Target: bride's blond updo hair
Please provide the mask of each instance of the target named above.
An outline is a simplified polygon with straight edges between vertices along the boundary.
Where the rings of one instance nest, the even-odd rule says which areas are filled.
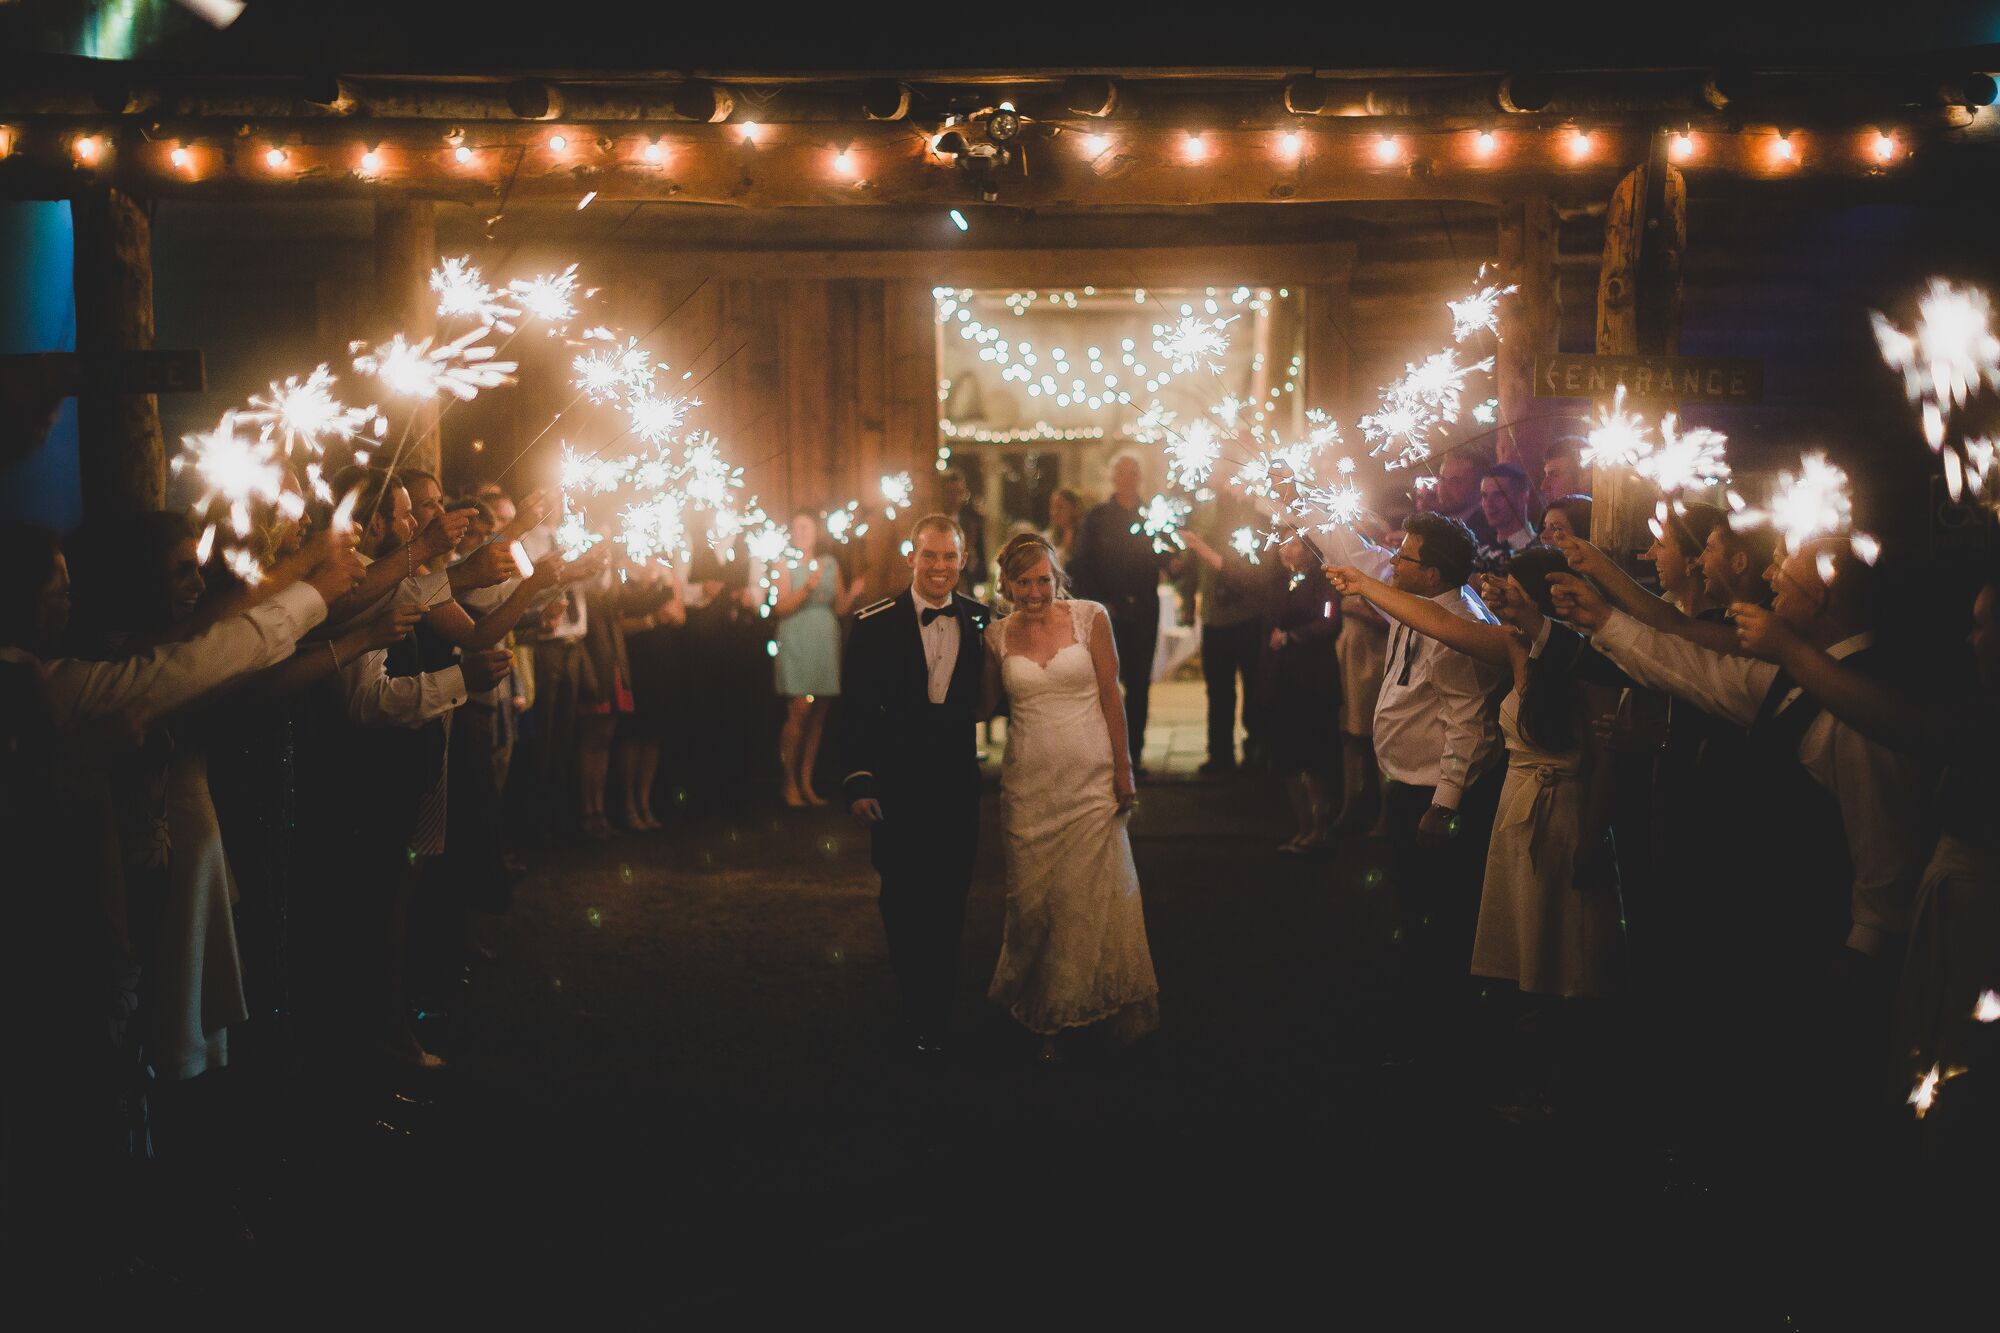
[[[1022,576],[1038,562],[1046,558],[1054,577],[1056,598],[1065,600],[1069,595],[1069,581],[1056,550],[1049,541],[1037,533],[1029,532],[1015,536],[1006,543],[998,557],[998,565],[1001,576],[1001,593],[1004,598],[1013,580]]]

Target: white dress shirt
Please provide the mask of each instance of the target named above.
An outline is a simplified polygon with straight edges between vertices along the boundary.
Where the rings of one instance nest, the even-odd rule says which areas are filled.
[[[161,645],[134,657],[104,662],[67,658],[41,660],[18,648],[0,648],[0,659],[35,663],[43,679],[51,720],[59,730],[69,730],[125,712],[140,726],[235,678],[290,658],[297,639],[324,619],[327,605],[313,586],[300,581],[281,590],[244,611],[220,621],[189,641]]]
[[[942,602],[932,603],[912,588],[914,610],[917,617],[928,669],[928,697],[933,704],[942,704],[947,697],[959,650],[961,630],[960,615],[935,617],[929,626],[922,625],[922,614],[925,609],[945,609],[953,606],[953,598],[949,593]]]
[[[1446,647],[1391,618],[1391,630],[1374,723],[1374,740],[1378,765],[1384,777],[1410,785],[1435,787],[1434,805],[1456,810],[1466,789],[1480,777],[1502,752],[1494,694],[1507,678],[1504,670]],[[1430,599],[1456,616],[1479,623],[1498,623],[1472,589],[1461,586]]]
[[[1884,934],[1908,932],[1916,884],[1929,848],[1920,844],[1921,802],[1930,788],[1918,763],[1861,735],[1827,711],[1822,711],[1802,735],[1797,755],[1810,776],[1836,798],[1853,868],[1849,947],[1871,955],[1880,949]],[[1753,722],[1780,669],[1775,664],[1717,652],[1647,626],[1619,611],[1592,638],[1596,647],[1634,679],[1746,727]],[[1873,636],[1860,634],[1829,647],[1828,655],[1841,660],[1870,645]],[[1780,704],[1779,713],[1791,707],[1804,691],[1794,688]]]
[[[468,696],[461,667],[455,665],[444,670],[391,678],[386,671],[387,648],[366,651],[342,666],[335,683],[345,700],[348,719],[359,725],[385,725],[415,728],[466,703]],[[451,598],[446,572],[401,579],[392,591],[345,622],[356,624],[391,602],[424,606],[427,610]]]

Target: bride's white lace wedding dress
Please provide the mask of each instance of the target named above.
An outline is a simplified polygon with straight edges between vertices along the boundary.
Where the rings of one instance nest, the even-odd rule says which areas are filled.
[[[1132,1040],[1158,1026],[1157,983],[1147,942],[1136,867],[1114,792],[1112,752],[1089,642],[1093,631],[1110,637],[1108,617],[1096,602],[1056,602],[1055,614],[1068,613],[1073,639],[1045,663],[1006,649],[1007,620],[992,627],[1010,711],[1002,784],[1007,894],[1003,946],[988,995],[1028,1029],[1044,1036],[1103,1021],[1120,1040]]]

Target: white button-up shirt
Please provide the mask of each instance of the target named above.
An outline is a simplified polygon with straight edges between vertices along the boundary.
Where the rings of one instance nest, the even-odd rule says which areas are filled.
[[[443,670],[393,678],[386,671],[387,648],[366,651],[342,666],[335,685],[345,700],[347,717],[356,724],[417,727],[462,705],[469,699],[461,667],[455,665]],[[349,619],[344,625],[357,624],[391,603],[421,605],[427,610],[451,599],[447,572],[439,571],[401,580],[392,591]]]
[[[286,587],[241,613],[223,619],[189,641],[161,645],[141,654],[111,662],[64,658],[41,660],[18,648],[0,648],[0,659],[35,663],[43,680],[51,721],[59,730],[69,730],[122,713],[130,716],[135,726],[146,724],[229,680],[290,658],[297,639],[324,619],[327,605],[314,587],[302,581]]]
[[[1931,786],[1919,763],[1864,736],[1823,710],[1802,735],[1797,756],[1811,777],[1835,796],[1854,869],[1848,946],[1864,953],[1877,953],[1885,933],[1905,933],[1909,928],[1915,888],[1929,848],[1921,843],[1921,805]],[[1638,682],[1678,696],[1711,713],[1746,727],[1753,722],[1780,669],[1773,663],[1721,653],[1649,627],[1622,613],[1615,613],[1592,639],[1596,647]],[[1862,633],[1829,647],[1828,655],[1841,660],[1870,645],[1873,637]],[[1780,704],[1779,713],[1793,705],[1804,691],[1794,688]]]
[[[936,617],[927,627],[921,621],[925,609],[946,609],[954,604],[950,594],[941,602],[931,603],[913,588],[912,597],[928,668],[928,697],[933,704],[942,704],[947,697],[959,650],[962,614]]]
[[[1495,694],[1506,678],[1504,670],[1445,647],[1392,618],[1386,663],[1374,719],[1374,742],[1379,767],[1384,777],[1413,786],[1435,787],[1434,804],[1456,810],[1464,793],[1502,753]],[[1472,589],[1461,586],[1430,599],[1461,618],[1488,624],[1498,623]]]

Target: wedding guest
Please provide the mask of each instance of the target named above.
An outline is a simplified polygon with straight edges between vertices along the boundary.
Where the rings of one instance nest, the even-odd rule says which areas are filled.
[[[1512,556],[1536,543],[1536,531],[1527,519],[1530,488],[1525,472],[1516,464],[1500,463],[1488,468],[1479,480],[1479,502],[1481,515],[1495,535],[1491,541],[1483,542],[1475,562],[1475,568],[1488,573],[1504,573]]]
[[[777,599],[772,612],[777,624],[776,686],[788,703],[779,746],[783,768],[781,794],[787,806],[826,805],[812,786],[829,709],[840,693],[840,617],[846,616],[865,589],[865,575],[848,578],[831,540],[824,536],[816,513],[802,509],[793,516],[789,531],[799,558],[782,563],[776,575]]]
[[[1392,870],[1402,920],[1405,988],[1409,991],[1403,1017],[1423,1037],[1436,1039],[1464,994],[1486,848],[1505,770],[1495,702],[1505,671],[1398,621],[1391,629],[1383,679],[1375,707],[1374,737],[1392,849]],[[1432,603],[1457,618],[1491,626],[1493,617],[1469,586],[1476,544],[1465,524],[1441,514],[1420,512],[1406,520],[1400,547],[1381,561],[1395,590]]]
[[[1197,771],[1204,777],[1225,777],[1236,772],[1237,682],[1241,676],[1246,761],[1254,758],[1263,740],[1260,711],[1260,666],[1272,600],[1271,569],[1250,559],[1231,545],[1231,533],[1258,518],[1246,503],[1217,499],[1202,529],[1183,528],[1183,537],[1194,557],[1200,622],[1200,658],[1206,698],[1207,758]]]
[[[1087,512],[1078,530],[1071,576],[1077,597],[1102,604],[1109,614],[1115,637],[1120,677],[1124,691],[1127,738],[1136,775],[1145,776],[1142,762],[1152,674],[1159,631],[1159,577],[1167,559],[1155,551],[1152,539],[1139,530],[1142,472],[1136,456],[1122,453],[1111,465],[1112,496]]]
[[[1071,560],[1085,509],[1081,496],[1072,488],[1064,487],[1056,490],[1050,496],[1048,525],[1042,534],[1056,550],[1059,558],[1066,563]]]
[[[1821,1099],[1838,1115],[1858,1111],[1879,1042],[1925,851],[1924,767],[1878,743],[1825,709],[1774,664],[1718,652],[1646,625],[1617,609],[1582,579],[1557,575],[1554,596],[1564,617],[1593,636],[1594,645],[1636,680],[1671,692],[1748,730],[1764,826],[1786,834],[1758,864],[1737,927],[1760,946],[1764,988],[1751,999],[1750,1048],[1785,1053],[1789,1095]],[[1880,675],[1889,665],[1874,639],[1881,591],[1878,573],[1853,555],[1845,538],[1807,542],[1772,569],[1773,613],[1799,636],[1859,674]],[[1823,557],[1833,578],[1820,576]]]
[[[1589,541],[1591,533],[1591,499],[1586,495],[1573,494],[1559,496],[1548,500],[1537,517],[1535,525],[1543,542],[1552,544],[1558,536],[1566,535]]]
[[[1989,557],[1978,579],[1968,639],[1977,668],[1978,692],[1974,697],[1931,700],[1897,690],[1816,646],[1777,613],[1746,605],[1737,607],[1737,628],[1744,650],[1775,663],[1840,721],[1877,742],[1943,766],[1936,806],[1943,829],[1916,892],[1909,945],[1896,1003],[1892,1048],[1899,1100],[1933,1070],[1968,1071],[1944,1086],[1935,1120],[1956,1143],[1993,1158],[1989,1119],[1996,1102],[1994,1059],[2000,1053],[1982,997],[2000,991],[2000,833],[1993,816],[2000,807],[2000,770],[1992,757],[2000,751],[2000,562]],[[1981,1178],[1971,1159],[1948,1157],[1972,1170],[1967,1180]]]
[[[1591,471],[1581,463],[1581,450],[1588,442],[1578,437],[1563,437],[1548,448],[1544,456],[1538,487],[1539,493],[1545,497],[1560,497],[1591,494]]]
[[[635,706],[625,632],[625,618],[630,586],[620,581],[620,570],[607,568],[583,589],[589,621],[583,641],[584,665],[578,693],[576,728],[579,829],[585,838],[596,840],[610,839],[614,832],[605,813],[612,744],[621,722],[633,713]]]
[[[1468,446],[1448,452],[1437,464],[1435,487],[1419,491],[1420,504],[1428,497],[1430,507],[1433,511],[1460,521],[1473,533],[1476,548],[1492,546],[1498,537],[1484,512],[1481,493],[1482,479],[1495,464],[1492,456],[1479,446]]]
[[[1278,849],[1289,854],[1313,854],[1331,846],[1340,755],[1343,750],[1339,713],[1343,691],[1336,644],[1342,618],[1338,598],[1316,560],[1294,533],[1287,533],[1277,552],[1290,577],[1266,635],[1263,687],[1271,717],[1273,770],[1285,776],[1296,827],[1295,835]]]
[[[623,807],[622,824],[631,831],[656,830],[663,827],[654,814],[654,792],[668,712],[674,705],[674,631],[685,624],[686,614],[680,591],[681,571],[664,571],[654,565],[628,587],[631,595],[621,616],[633,678],[634,711],[620,719],[615,749]]]
[[[959,592],[964,596],[975,597],[977,588],[988,583],[990,568],[983,508],[971,495],[965,472],[952,466],[938,475],[940,510],[958,522],[967,540],[967,561],[960,577]]]
[[[1549,574],[1566,567],[1559,552],[1539,547],[1519,555],[1509,577],[1486,580],[1494,601],[1507,611],[1505,626],[1464,616],[1428,597],[1386,586],[1348,566],[1331,571],[1336,588],[1369,600],[1399,623],[1514,678],[1499,715],[1507,746],[1507,766],[1484,866],[1470,973],[1509,983],[1525,996],[1602,998],[1614,989],[1619,950],[1620,916],[1615,870],[1603,850],[1603,784],[1591,779],[1597,762],[1586,726],[1595,704],[1581,659],[1590,655],[1576,635],[1558,631],[1546,614],[1553,611],[1546,584]],[[1573,1032],[1563,1032],[1554,1047],[1556,1069],[1529,1076],[1516,1107],[1538,1119],[1551,1111],[1559,1077],[1575,1074],[1582,1044]],[[1538,1006],[1548,1025],[1568,1026],[1573,1011]]]
[[[1386,812],[1373,739],[1376,702],[1382,688],[1389,625],[1366,599],[1340,599],[1338,609],[1339,630],[1335,646],[1341,693],[1340,711],[1342,783],[1341,809],[1335,828],[1348,831],[1371,825],[1371,834],[1386,836]]]

